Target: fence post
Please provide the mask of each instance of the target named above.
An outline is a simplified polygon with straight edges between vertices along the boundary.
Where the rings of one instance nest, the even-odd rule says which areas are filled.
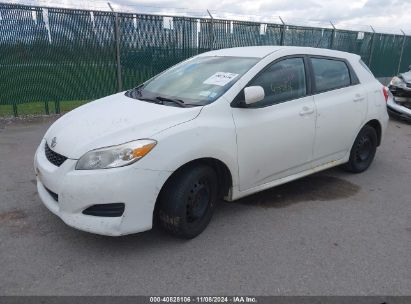
[[[117,78],[118,92],[122,91],[122,86],[123,88],[122,81],[121,67],[120,46],[120,37],[119,24],[119,20],[118,13],[114,11],[114,10],[110,2],[107,2],[108,5],[110,9],[114,14],[115,19],[114,30],[114,35],[116,46],[116,58],[117,74]]]
[[[13,109],[13,113],[14,117],[17,117],[18,115],[17,104],[14,102],[12,105]]]
[[[401,32],[403,33],[403,41],[402,45],[401,50],[399,61],[397,72],[398,75],[400,73],[400,71],[402,60],[405,44],[407,37],[404,31],[401,28]]]
[[[373,27],[371,25],[370,27],[373,33],[372,34],[370,46],[370,50],[368,64],[368,66],[371,70],[371,65],[373,52],[375,36],[375,31]]]
[[[55,114],[60,114],[60,103],[57,99],[54,103],[55,107]]]
[[[330,20],[330,23],[333,29],[332,30],[330,44],[330,49],[334,49],[334,38],[336,29],[333,23]]]
[[[213,50],[214,48],[214,19],[212,15],[208,9],[207,8],[207,13],[208,13],[211,19],[210,28],[209,39],[210,41],[209,40],[210,46],[210,50]]]
[[[281,17],[282,16],[278,16],[282,24],[282,26],[280,38],[280,45],[282,46],[284,45],[284,41],[285,35],[286,25]]]
[[[121,63],[120,50],[120,37],[119,24],[119,20],[118,13],[116,12],[114,13],[115,21],[115,28],[114,35],[115,33],[116,51],[116,55],[117,75],[118,92],[122,91],[123,84],[122,83]]]
[[[47,100],[45,102],[45,111],[46,115],[49,115],[49,104]]]

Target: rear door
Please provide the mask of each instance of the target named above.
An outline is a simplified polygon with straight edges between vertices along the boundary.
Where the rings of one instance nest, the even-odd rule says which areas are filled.
[[[351,149],[352,142],[365,119],[367,110],[367,95],[350,65],[346,60],[342,59],[323,57],[310,57],[313,80],[313,85],[315,93],[314,98],[317,110],[316,131],[313,154],[313,165],[315,166],[323,164],[343,158],[347,152]]]

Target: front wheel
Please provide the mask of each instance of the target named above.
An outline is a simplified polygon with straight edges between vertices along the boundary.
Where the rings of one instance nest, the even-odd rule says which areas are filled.
[[[361,130],[357,136],[350,152],[350,157],[348,162],[344,166],[346,170],[355,173],[359,173],[365,171],[371,164],[374,158],[376,152],[377,144],[377,134],[374,128],[370,126],[366,125]]]
[[[168,181],[160,194],[158,204],[158,219],[162,227],[169,232],[177,236],[184,238],[194,238],[202,232],[210,222],[218,197],[218,191],[217,176],[215,172],[210,166],[200,164],[194,167],[189,167],[179,172]]]

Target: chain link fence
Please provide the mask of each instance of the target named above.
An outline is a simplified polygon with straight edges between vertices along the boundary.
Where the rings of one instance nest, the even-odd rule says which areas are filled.
[[[411,37],[405,35],[397,35],[371,32],[362,32],[330,28],[306,27],[272,23],[262,23],[230,20],[93,11],[39,7],[0,3],[0,116],[60,113],[92,100],[133,87],[169,67],[191,56],[213,49],[241,46],[262,45],[289,45],[328,48],[355,53],[360,55],[377,77],[389,77],[407,69],[411,62]]]

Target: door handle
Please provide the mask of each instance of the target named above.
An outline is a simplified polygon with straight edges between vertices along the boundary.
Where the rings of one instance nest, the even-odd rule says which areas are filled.
[[[359,102],[365,99],[365,96],[358,94],[357,93],[353,99],[354,102]]]
[[[301,117],[302,116],[308,115],[314,113],[314,108],[308,107],[306,106],[305,105],[299,113]]]

